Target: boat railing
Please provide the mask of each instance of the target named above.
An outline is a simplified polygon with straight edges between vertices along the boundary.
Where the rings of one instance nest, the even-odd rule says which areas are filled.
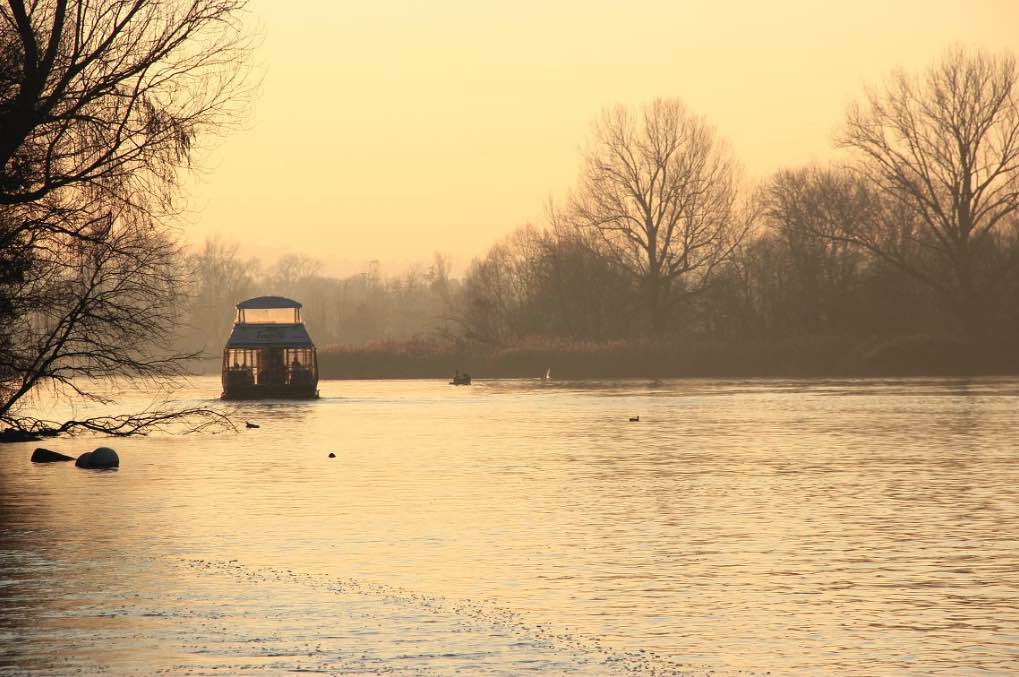
[[[226,374],[226,384],[228,387],[232,386],[236,387],[251,386],[257,381],[257,371],[254,367],[246,366],[232,366],[227,369]]]
[[[311,369],[302,365],[292,366],[287,368],[287,382],[292,385],[309,385],[314,381]]]

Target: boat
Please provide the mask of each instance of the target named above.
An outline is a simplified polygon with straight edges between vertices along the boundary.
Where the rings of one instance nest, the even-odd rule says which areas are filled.
[[[449,382],[450,385],[454,385],[458,386],[463,385],[471,385],[471,376],[467,373],[462,374],[457,370],[454,376]]]
[[[277,296],[262,296],[242,301],[236,305],[235,325],[223,351],[222,374],[222,399],[313,399],[318,397],[318,369],[316,348],[302,320],[301,313],[302,304],[295,300]]]

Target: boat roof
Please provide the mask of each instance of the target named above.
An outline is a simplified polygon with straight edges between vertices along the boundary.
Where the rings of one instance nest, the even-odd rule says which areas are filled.
[[[226,344],[226,348],[292,347],[306,348],[315,346],[303,324],[235,324],[232,332]]]
[[[278,296],[259,296],[239,302],[236,306],[237,309],[266,309],[289,308],[302,308],[302,304],[295,300]]]

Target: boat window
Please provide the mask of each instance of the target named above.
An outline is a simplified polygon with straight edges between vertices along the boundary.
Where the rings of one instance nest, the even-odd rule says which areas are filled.
[[[226,369],[232,371],[249,371],[257,373],[259,366],[259,351],[252,349],[226,349]]]
[[[236,322],[243,324],[296,324],[301,323],[301,313],[299,308],[276,308],[254,309],[238,309],[237,314]]]
[[[315,365],[313,348],[285,348],[284,355],[288,382],[295,385],[308,383],[315,379]]]

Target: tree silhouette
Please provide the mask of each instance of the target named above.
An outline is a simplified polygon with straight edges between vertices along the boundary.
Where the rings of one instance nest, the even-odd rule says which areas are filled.
[[[196,138],[223,129],[236,117],[246,92],[244,58],[248,49],[239,19],[244,0],[43,0],[26,4],[23,0],[9,0],[0,12],[0,259],[17,261],[17,271],[0,277],[0,312],[7,315],[0,338],[0,421],[16,428],[25,424],[16,413],[29,394],[43,383],[58,384],[87,399],[105,399],[95,387],[96,381],[129,374],[159,381],[179,375],[187,355],[170,352],[170,335],[179,312],[182,283],[179,251],[165,220],[175,212],[179,172],[188,168]]]
[[[605,111],[595,125],[578,186],[560,219],[578,228],[598,232],[607,252],[639,281],[652,333],[659,335],[665,330],[669,313],[684,293],[700,291],[745,235],[749,226],[737,207],[737,169],[727,150],[703,121],[689,114],[678,100],[657,99],[637,111],[619,107]]]
[[[869,92],[866,103],[851,106],[839,145],[856,152],[855,170],[867,181],[879,198],[869,217],[846,223],[843,234],[936,290],[950,306],[966,331],[979,336],[986,331],[985,298],[1017,262],[1016,256],[996,257],[993,252],[1014,226],[1013,218],[1019,206],[1019,96],[1015,58],[1010,54],[992,55],[956,47],[949,50],[921,76],[897,72],[883,89]]]

